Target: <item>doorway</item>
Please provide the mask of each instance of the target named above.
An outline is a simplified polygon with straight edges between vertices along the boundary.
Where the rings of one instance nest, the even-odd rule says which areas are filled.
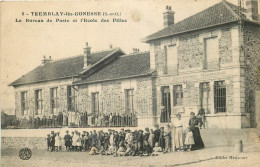
[[[166,123],[171,121],[170,116],[171,118],[171,105],[170,92],[169,87],[162,87],[162,91],[161,89],[162,95],[162,104],[161,115],[160,119],[161,123]]]

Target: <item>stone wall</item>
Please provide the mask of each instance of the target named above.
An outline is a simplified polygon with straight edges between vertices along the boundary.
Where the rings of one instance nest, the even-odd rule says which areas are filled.
[[[47,149],[47,143],[46,138],[40,137],[1,137],[1,149],[18,149],[18,150],[22,148],[27,148],[40,150]]]
[[[204,39],[212,37],[217,37],[219,44],[218,50],[219,54],[220,62],[219,61],[220,66],[225,65],[225,67],[230,64],[232,67],[234,59],[232,52],[233,52],[232,39],[232,30],[238,26],[230,25],[214,28],[192,32],[187,33],[174,36],[175,37],[161,39],[151,43],[151,49],[154,53],[150,55],[155,57],[150,59],[155,60],[155,67],[159,75],[163,75],[165,70],[166,62],[165,63],[166,57],[166,52],[164,47],[170,45],[175,45],[177,46],[178,62],[179,68],[179,72],[192,72],[195,70],[202,70],[203,68],[205,52],[205,48]],[[218,67],[218,62],[216,62],[216,63]],[[152,63],[151,66],[152,68]]]
[[[43,115],[47,116],[47,117],[51,115],[50,91],[51,87],[52,88],[58,87],[58,110],[56,111],[60,111],[63,112],[67,110],[67,86],[71,84],[71,79],[63,79],[63,80],[44,82],[42,82],[33,84],[29,84],[15,87],[15,108],[16,114],[18,118],[22,118],[32,116],[34,115],[35,117],[39,116],[40,118],[44,116]],[[36,107],[35,90],[39,90],[40,89],[42,90],[43,108],[43,114],[39,115],[35,115],[36,111]],[[21,113],[21,92],[25,92],[23,91],[27,91],[28,101],[28,109],[29,107],[28,113],[30,114],[22,116]]]
[[[140,78],[125,79],[119,80],[109,81],[98,83],[94,83],[82,85],[79,85],[78,106],[80,106],[79,112],[81,112],[85,109],[88,113],[92,113],[92,100],[91,93],[98,92],[99,94],[99,106],[100,112],[109,113],[115,113],[113,112],[124,114],[126,109],[125,110],[126,102],[126,98],[125,89],[133,89],[134,101],[134,109],[136,113],[141,116],[145,114],[148,115],[153,115],[154,112],[153,107],[153,98],[152,77],[138,77]]]
[[[250,113],[251,118],[250,116],[251,127],[255,127],[257,126],[256,117],[255,119],[256,113],[255,102],[256,91],[260,90],[260,60],[260,45],[259,47],[260,39],[260,29],[258,24],[258,26],[253,24],[247,23],[244,27],[244,46],[245,66],[246,64],[245,71],[245,83],[246,87],[245,92],[246,100],[245,104],[246,112]]]
[[[178,56],[179,68],[182,69],[187,69],[200,67],[202,70],[203,65],[204,53],[204,47],[203,40],[201,43],[199,40],[199,34],[190,34],[187,36],[180,36],[179,41],[178,52]]]
[[[232,54],[232,45],[231,28],[229,27],[223,27],[221,30],[221,36],[219,40],[219,52],[221,64],[226,64],[231,63],[233,59]]]

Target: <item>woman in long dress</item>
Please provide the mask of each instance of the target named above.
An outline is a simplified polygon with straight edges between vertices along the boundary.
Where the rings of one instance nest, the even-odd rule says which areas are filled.
[[[174,121],[173,125],[175,129],[175,141],[174,139],[175,143],[176,151],[182,151],[183,149],[183,144],[184,146],[183,141],[184,143],[183,136],[183,123],[181,119],[181,115],[179,114],[176,115],[177,119],[177,120]]]
[[[192,131],[194,139],[194,143],[196,144],[192,145],[192,146],[191,150],[195,150],[204,148],[204,144],[200,134],[199,124],[199,120],[195,117],[195,113],[193,112],[191,112],[190,115],[191,117],[189,121],[189,126],[191,131]]]

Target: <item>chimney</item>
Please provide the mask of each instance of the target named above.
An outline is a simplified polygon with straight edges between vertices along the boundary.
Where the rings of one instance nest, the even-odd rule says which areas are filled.
[[[47,56],[44,55],[42,61],[42,66],[43,66],[49,62],[52,61],[51,56],[49,56],[49,59],[45,57]]]
[[[86,47],[84,49],[84,65],[83,69],[87,68],[88,64],[88,60],[91,52],[91,47],[88,46],[88,42],[86,42]]]
[[[163,20],[164,28],[168,27],[169,26],[174,24],[174,16],[175,12],[171,10],[171,6],[166,6],[166,10],[163,14]]]
[[[246,9],[245,14],[247,18],[248,19],[256,21],[258,21],[258,0],[246,0],[245,9]]]

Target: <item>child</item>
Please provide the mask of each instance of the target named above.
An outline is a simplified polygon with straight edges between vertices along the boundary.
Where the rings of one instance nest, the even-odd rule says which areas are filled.
[[[72,136],[70,136],[68,131],[66,131],[66,135],[64,137],[65,144],[66,150],[67,151],[71,150],[70,149],[71,137]]]
[[[125,155],[125,151],[124,146],[122,143],[117,151],[117,155],[122,156],[124,156]]]
[[[152,156],[156,156],[160,154],[162,154],[162,148],[160,147],[158,142],[156,142],[155,144],[155,148],[154,146]]]
[[[51,143],[50,134],[47,134],[47,151],[50,151],[51,149]]]
[[[62,145],[61,141],[61,137],[59,136],[59,132],[57,132],[55,138],[55,145],[56,151],[60,151],[61,149],[61,145]]]
[[[149,144],[151,147],[152,149],[154,147],[153,142],[154,144],[154,134],[153,129],[150,129],[150,134],[148,140]]]
[[[184,143],[187,147],[187,151],[191,151],[191,147],[194,143],[195,145],[194,141],[193,134],[191,130],[190,131],[190,127],[188,127],[187,130],[185,141],[185,143]]]
[[[93,144],[89,153],[89,155],[96,155],[97,153],[97,149],[95,144]]]
[[[77,133],[78,137],[76,144],[77,148],[77,151],[80,152],[82,151],[82,141],[81,134],[79,132]]]
[[[77,133],[79,132],[75,131],[75,133],[72,137],[72,150],[75,151],[77,150],[77,145],[78,137]]]
[[[152,151],[152,149],[147,140],[144,140],[144,155],[149,155],[147,156],[151,155]]]
[[[106,153],[106,155],[116,155],[116,147],[114,143],[111,145],[110,145]]]
[[[125,152],[124,156],[128,156],[133,155],[133,151],[131,147],[131,144],[127,144],[127,148]]]

